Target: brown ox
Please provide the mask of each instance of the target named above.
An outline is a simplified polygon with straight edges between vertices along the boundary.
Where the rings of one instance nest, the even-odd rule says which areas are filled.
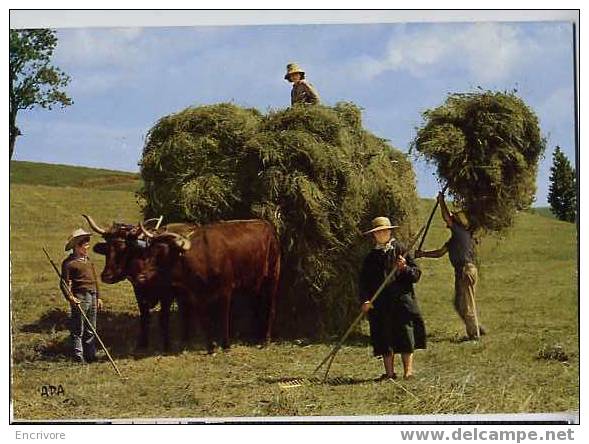
[[[129,280],[133,287],[140,314],[140,329],[138,339],[138,347],[147,347],[149,340],[150,310],[160,303],[160,315],[159,319],[163,345],[164,349],[168,350],[170,346],[169,323],[170,308],[175,295],[169,279],[163,276],[156,282],[145,285],[141,279],[141,274],[144,263],[148,262],[150,252],[145,242],[145,237],[139,225],[114,224],[107,229],[103,229],[95,223],[91,217],[84,215],[91,228],[102,236],[105,242],[99,243],[94,246],[94,251],[105,256],[105,265],[101,275],[102,281],[108,284],[114,284],[125,279]],[[183,301],[178,300],[181,310]]]
[[[270,340],[280,273],[280,252],[279,243],[271,224],[261,219],[222,222],[195,228],[185,237],[177,234],[143,232],[151,239],[146,259],[141,265],[142,271],[138,277],[144,286],[161,283],[163,275],[169,280],[178,297],[188,300],[198,311],[207,339],[208,352],[214,351],[213,332],[214,323],[221,326],[221,344],[223,348],[229,348],[231,302],[236,293],[249,294],[258,301],[257,316],[258,339],[265,342]],[[212,314],[219,309],[220,323],[213,322],[217,317]]]

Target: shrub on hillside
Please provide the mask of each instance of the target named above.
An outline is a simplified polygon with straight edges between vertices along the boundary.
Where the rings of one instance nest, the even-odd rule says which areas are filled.
[[[190,108],[162,118],[149,133],[140,164],[144,186],[142,193],[145,217],[164,216],[167,221],[189,221],[201,224],[230,219],[261,218],[268,220],[274,225],[280,238],[283,256],[283,278],[278,309],[277,328],[280,334],[288,336],[302,335],[315,336],[339,330],[357,313],[356,280],[361,259],[369,244],[361,238],[360,231],[368,227],[372,218],[378,215],[388,215],[403,228],[402,235],[407,236],[414,231],[417,199],[413,169],[406,156],[362,127],[360,110],[352,103],[339,103],[335,107],[299,105],[265,114],[231,104],[220,104]]]

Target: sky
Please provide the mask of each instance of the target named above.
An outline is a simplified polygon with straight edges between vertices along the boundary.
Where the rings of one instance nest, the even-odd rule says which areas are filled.
[[[265,111],[290,106],[290,85],[283,78],[287,62],[296,62],[305,70],[307,80],[317,88],[325,105],[333,105],[340,101],[352,101],[363,109],[364,126],[378,136],[388,139],[392,145],[406,152],[422,121],[421,113],[427,109],[441,105],[449,93],[473,91],[477,88],[496,90],[514,90],[536,112],[547,147],[538,173],[536,205],[546,207],[552,151],[558,144],[574,165],[575,155],[573,27],[569,22],[475,22],[471,23],[419,23],[332,25],[289,25],[143,28],[97,28],[57,29],[58,42],[53,63],[72,77],[66,90],[75,103],[71,107],[49,111],[37,109],[20,112],[17,123],[23,134],[17,141],[13,159],[96,167],[136,172],[147,132],[159,118],[191,106],[228,102]],[[434,168],[416,160],[415,165],[419,195],[433,198],[439,189]]]

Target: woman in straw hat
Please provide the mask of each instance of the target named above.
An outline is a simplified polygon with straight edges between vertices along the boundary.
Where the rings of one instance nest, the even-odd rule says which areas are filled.
[[[287,66],[287,71],[284,77],[284,79],[294,84],[291,91],[291,105],[298,103],[315,104],[319,104],[320,100],[317,92],[311,84],[305,81],[305,72],[295,63],[289,63]]]
[[[95,269],[88,256],[91,234],[79,228],[72,232],[65,246],[65,251],[72,250],[71,254],[62,262],[61,274],[62,278],[60,285],[62,291],[71,308],[70,329],[74,360],[81,363],[94,361],[96,356],[95,336],[91,329],[87,326],[82,316],[81,310],[96,329],[96,311],[102,308],[102,302],[99,295]]]
[[[394,238],[393,231],[397,226],[392,225],[388,217],[378,217],[372,220],[372,228],[363,234],[372,235],[375,245],[365,259],[360,273],[359,296],[363,311],[368,314],[372,347],[374,355],[383,357],[385,372],[380,379],[395,379],[397,376],[394,370],[394,355],[401,353],[405,379],[413,378],[413,353],[415,349],[425,349],[425,329],[415,297],[413,286],[420,278],[421,272],[411,256],[407,255],[404,246]],[[397,269],[394,278],[372,304],[369,300],[380,286],[393,267]]]

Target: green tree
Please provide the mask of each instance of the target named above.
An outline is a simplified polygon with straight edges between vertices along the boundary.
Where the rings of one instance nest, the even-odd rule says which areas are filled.
[[[12,158],[16,138],[22,134],[16,124],[17,113],[21,110],[31,109],[37,106],[51,110],[54,105],[61,105],[62,108],[73,103],[62,89],[69,83],[70,77],[58,68],[51,64],[51,59],[58,40],[53,29],[28,29],[26,30],[10,30],[10,50],[9,71],[10,80],[9,121],[10,137],[9,142],[10,158]]]
[[[571,222],[575,222],[576,216],[576,185],[575,170],[573,169],[569,160],[561,150],[558,145],[553,154],[553,163],[551,168],[550,183],[548,198],[553,213],[561,220]]]

